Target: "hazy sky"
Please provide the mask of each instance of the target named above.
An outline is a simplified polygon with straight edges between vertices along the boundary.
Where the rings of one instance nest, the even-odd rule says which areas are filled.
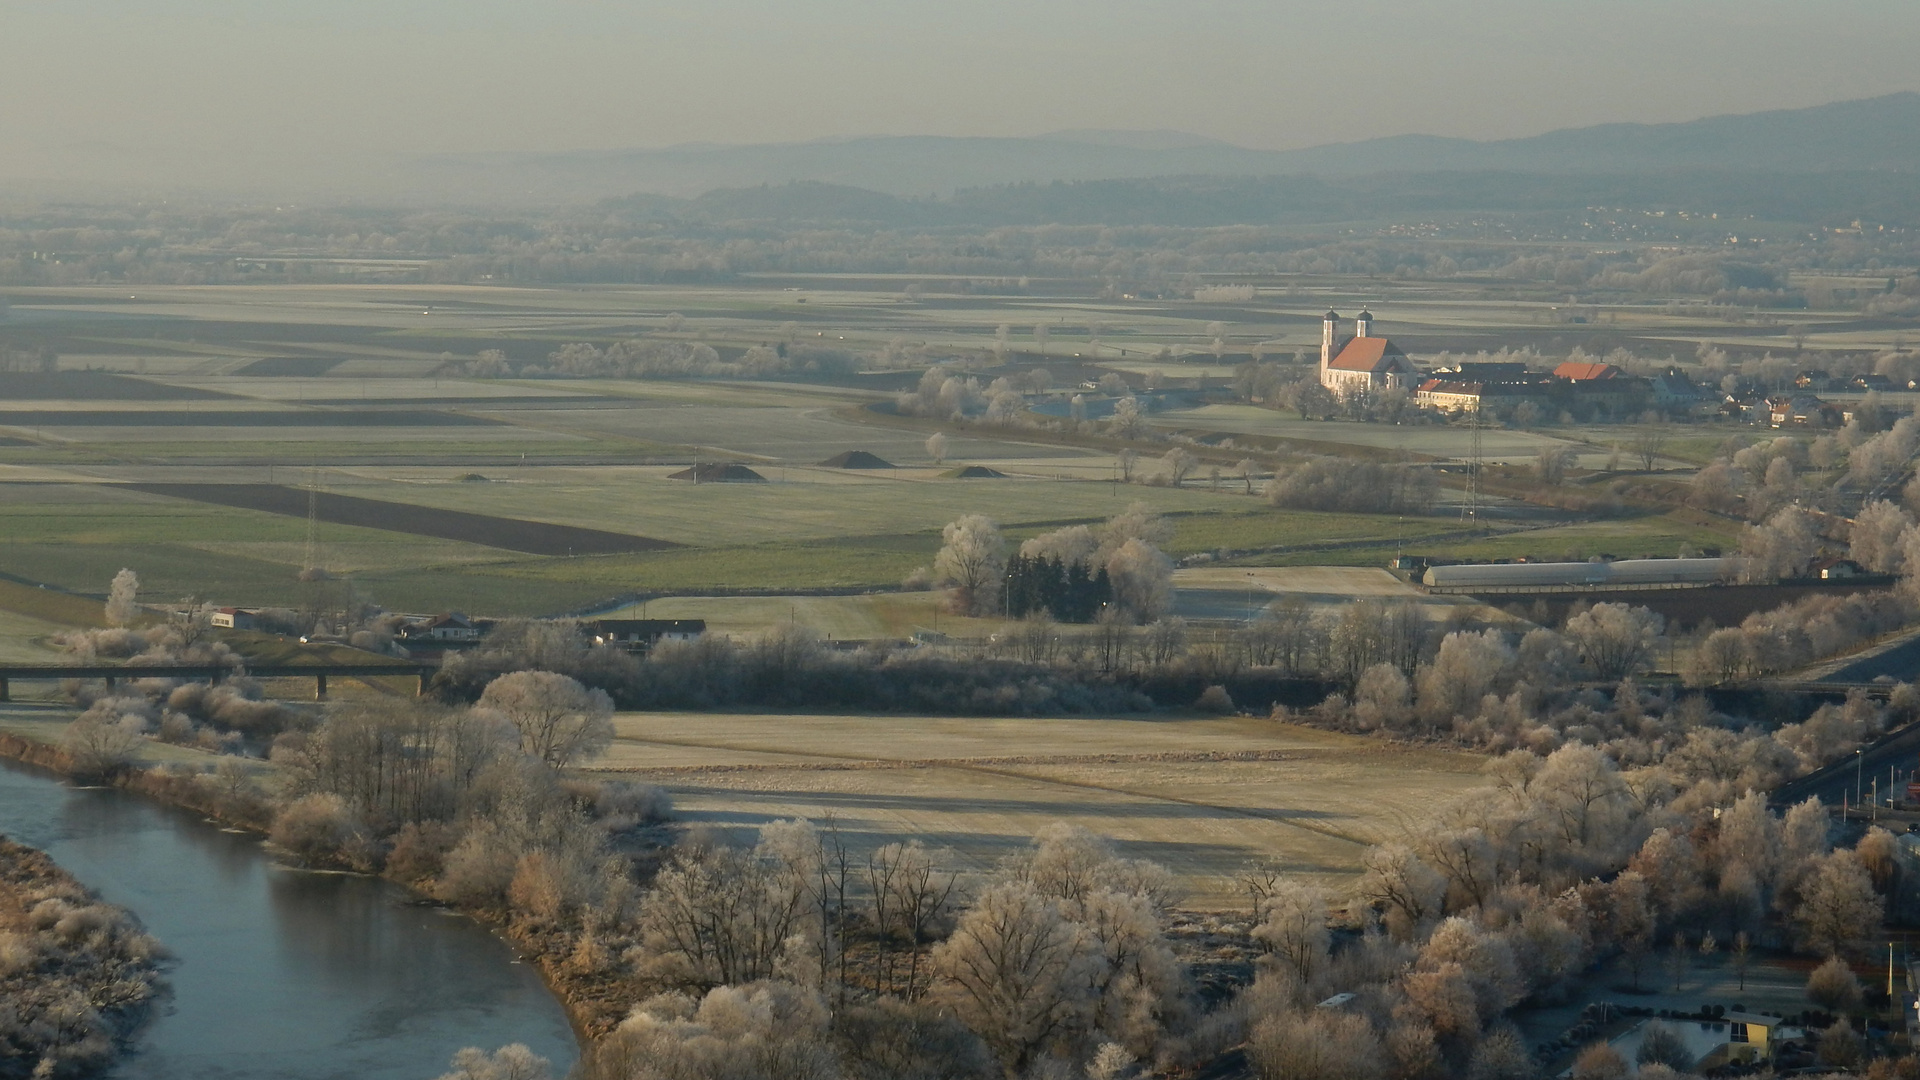
[[[1906,0],[800,0],[0,0],[0,145],[26,155],[102,143],[128,149],[174,148],[198,155],[563,149],[801,140],[844,134],[1032,134],[1065,128],[1176,128],[1270,149],[1409,132],[1496,138],[1613,120],[1675,120],[1920,89],[1920,2]]]

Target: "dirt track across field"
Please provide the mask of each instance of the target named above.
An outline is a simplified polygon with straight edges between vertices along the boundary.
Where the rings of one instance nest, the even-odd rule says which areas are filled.
[[[266,484],[190,484],[144,483],[124,485],[129,489],[176,498],[297,517],[307,517],[311,494],[313,514],[321,521],[466,542],[531,554],[553,556],[623,553],[667,549],[683,546],[669,541],[586,528],[432,508]]]

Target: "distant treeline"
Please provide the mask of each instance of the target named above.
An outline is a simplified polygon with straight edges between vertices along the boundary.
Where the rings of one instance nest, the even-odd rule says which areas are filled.
[[[1044,225],[1147,225],[1189,227],[1320,224],[1455,211],[1522,213],[1581,210],[1592,207],[1671,208],[1772,221],[1841,224],[1860,218],[1892,223],[1920,222],[1920,187],[1912,174],[1886,171],[1843,171],[1815,174],[1691,170],[1674,172],[1585,175],[1452,171],[1380,174],[1354,177],[1286,176],[1202,176],[1015,184],[962,190],[949,198],[909,199],[847,186],[812,181],[712,191],[691,200],[649,195],[609,201],[608,208],[647,220],[720,222],[746,220],[801,222],[864,222],[893,227]]]

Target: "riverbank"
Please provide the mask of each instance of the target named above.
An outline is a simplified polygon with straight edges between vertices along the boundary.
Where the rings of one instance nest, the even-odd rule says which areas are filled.
[[[579,963],[577,941],[534,921],[517,919],[504,909],[447,903],[423,890],[422,882],[387,873],[377,875],[406,889],[421,901],[463,914],[510,944],[519,958],[535,970],[566,1016],[576,1040],[582,1047],[612,1030],[642,996],[640,989],[600,968],[590,969]],[[274,807],[258,790],[259,774],[272,770],[269,764],[193,752],[205,762],[144,763],[104,779],[114,786],[166,805],[188,810],[231,829],[267,836],[273,825]],[[72,779],[76,772],[72,756],[50,740],[58,729],[48,724],[46,732],[0,731],[0,757],[33,765]],[[164,747],[172,755],[178,748]],[[232,763],[224,772],[221,763]]]
[[[143,931],[133,913],[101,901],[43,852],[0,836],[0,1078],[78,1077],[99,1073],[113,1062],[145,1020],[162,988],[160,969],[165,951]]]

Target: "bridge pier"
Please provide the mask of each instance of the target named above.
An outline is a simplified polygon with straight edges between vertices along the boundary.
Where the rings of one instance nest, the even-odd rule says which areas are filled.
[[[328,698],[328,690],[327,675],[324,673],[316,673],[316,687],[314,700],[317,702],[325,702]]]
[[[8,680],[5,676],[0,676],[0,703],[5,703],[10,701],[10,689]]]

